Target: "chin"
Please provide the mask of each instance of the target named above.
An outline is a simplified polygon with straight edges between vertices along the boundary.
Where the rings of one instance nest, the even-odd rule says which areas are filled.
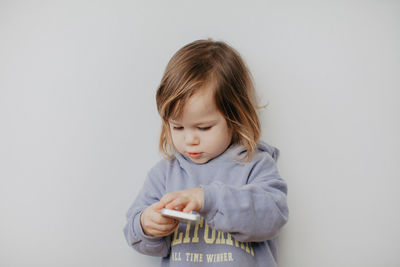
[[[191,160],[198,164],[203,164],[207,163],[210,159],[205,159],[195,160],[193,159]]]

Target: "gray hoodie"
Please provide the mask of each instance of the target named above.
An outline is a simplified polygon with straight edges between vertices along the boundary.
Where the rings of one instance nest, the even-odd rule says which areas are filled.
[[[141,253],[149,255],[162,257],[161,266],[262,266],[272,267],[276,265],[276,246],[275,241],[281,227],[288,221],[288,209],[286,200],[287,188],[285,181],[279,175],[276,164],[279,153],[277,149],[263,142],[259,142],[257,151],[249,163],[239,164],[234,161],[244,155],[246,151],[245,147],[238,145],[231,145],[224,153],[204,164],[198,164],[181,154],[177,154],[173,160],[161,160],[149,171],[148,176],[141,191],[127,213],[127,222],[124,229],[124,233],[128,244]],[[203,208],[200,212],[202,217],[200,222],[195,224],[180,224],[176,231],[169,236],[162,238],[148,236],[144,234],[140,222],[140,214],[145,208],[158,201],[167,193],[200,186],[203,188],[204,196]]]

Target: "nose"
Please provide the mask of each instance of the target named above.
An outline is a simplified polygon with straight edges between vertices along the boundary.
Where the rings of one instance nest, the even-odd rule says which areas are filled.
[[[193,145],[198,145],[200,140],[196,133],[190,131],[185,134],[185,144],[188,145],[192,146]]]

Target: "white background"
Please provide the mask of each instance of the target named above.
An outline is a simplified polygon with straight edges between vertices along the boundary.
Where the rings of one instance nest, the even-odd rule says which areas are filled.
[[[268,108],[261,111],[263,139],[281,150],[279,169],[289,186],[290,221],[283,230],[279,244],[281,267],[339,267],[400,266],[400,208],[400,166],[399,162],[400,140],[400,1],[183,1],[0,1],[0,266],[82,267],[115,266],[158,266],[159,259],[141,255],[128,247],[122,233],[125,222],[125,213],[138,192],[150,167],[161,158],[157,151],[160,122],[155,105],[155,92],[169,58],[182,46],[197,39],[210,38],[226,41],[240,52],[253,74],[261,104],[269,103]]]

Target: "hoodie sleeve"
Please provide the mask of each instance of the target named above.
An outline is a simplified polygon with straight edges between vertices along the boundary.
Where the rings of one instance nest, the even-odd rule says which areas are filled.
[[[216,181],[210,184],[202,186],[204,193],[204,203],[203,208],[200,212],[206,219],[211,228],[224,232],[228,232],[236,239],[243,242],[259,242],[273,239],[278,233],[281,228],[288,220],[288,209],[286,200],[287,188],[286,184],[279,174],[274,160],[269,153],[264,153],[265,156],[255,164],[250,172],[247,184],[240,186],[235,186]]]
[[[144,233],[140,221],[141,214],[146,208],[154,203],[159,201],[163,194],[165,188],[163,176],[158,173],[154,167],[149,173],[142,189],[134,202],[129,209],[126,215],[126,224],[123,230],[126,239],[129,245],[139,252],[147,255],[164,257],[168,255],[170,248],[170,238],[166,237],[162,238],[158,237],[149,236]]]

